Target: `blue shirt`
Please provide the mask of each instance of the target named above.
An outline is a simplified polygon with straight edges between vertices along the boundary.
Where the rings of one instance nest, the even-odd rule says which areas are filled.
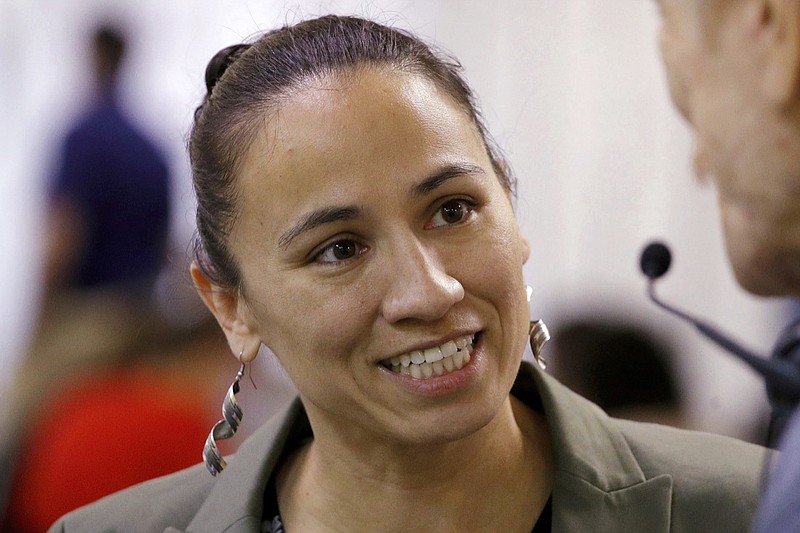
[[[72,287],[88,288],[104,285],[138,283],[155,277],[164,261],[170,209],[169,174],[165,160],[155,145],[124,116],[112,97],[103,99],[76,123],[64,141],[60,168],[51,186],[51,198],[69,200],[79,209],[85,224],[85,247],[74,278],[69,282]]]

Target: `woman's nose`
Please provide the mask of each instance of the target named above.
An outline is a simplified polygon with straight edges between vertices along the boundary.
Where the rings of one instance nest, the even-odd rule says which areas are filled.
[[[388,268],[388,289],[384,299],[383,316],[388,322],[393,323],[406,319],[415,319],[427,321],[437,320],[446,314],[451,307],[464,298],[464,289],[460,282],[447,272],[438,254],[415,240],[412,245],[404,247],[401,253],[392,254],[392,260]]]

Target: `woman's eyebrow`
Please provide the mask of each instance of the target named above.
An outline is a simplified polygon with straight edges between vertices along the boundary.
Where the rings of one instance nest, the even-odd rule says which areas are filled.
[[[468,163],[449,164],[439,170],[434,174],[426,178],[412,187],[409,194],[413,197],[418,197],[426,195],[430,193],[450,180],[460,176],[471,174],[486,175],[485,171],[479,166]]]
[[[337,207],[326,207],[311,212],[306,215],[297,223],[284,232],[278,240],[278,246],[284,249],[298,236],[321,225],[338,221],[353,220],[362,214],[361,208],[354,206],[341,206]],[[485,175],[485,171],[479,166],[467,163],[458,163],[445,166],[432,175],[426,178],[412,187],[410,193],[412,197],[423,196],[430,193],[450,180],[457,177],[469,174]]]
[[[353,220],[362,214],[361,208],[354,206],[342,206],[340,207],[326,207],[311,212],[307,214],[299,221],[282,234],[278,241],[278,246],[285,249],[296,237],[321,225],[339,221]]]

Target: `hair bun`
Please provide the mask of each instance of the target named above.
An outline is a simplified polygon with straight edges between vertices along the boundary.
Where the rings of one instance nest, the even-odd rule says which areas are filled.
[[[236,44],[224,48],[215,54],[209,62],[205,71],[205,81],[208,93],[210,94],[213,88],[230,65],[247,49],[252,45],[249,44]]]

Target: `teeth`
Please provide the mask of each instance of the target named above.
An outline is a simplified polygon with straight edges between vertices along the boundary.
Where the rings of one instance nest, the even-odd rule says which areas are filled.
[[[442,360],[442,363],[444,368],[447,372],[451,372],[455,369],[455,365],[453,359],[453,357],[447,357]]]
[[[468,335],[449,341],[438,347],[429,348],[424,350],[417,350],[397,356],[385,361],[383,365],[398,373],[405,374],[417,379],[422,379],[442,375],[460,369],[469,362],[472,348],[473,336]]]
[[[430,378],[433,374],[433,368],[431,364],[429,363],[425,363],[421,365],[419,365],[423,375],[426,378]]]
[[[461,369],[463,366],[463,350],[459,350],[452,357],[453,361],[453,363],[456,369]]]
[[[458,347],[454,341],[449,341],[441,346],[441,353],[443,357],[448,357],[452,355],[457,351]]]
[[[425,361],[428,363],[432,363],[442,360],[443,356],[441,349],[439,347],[435,347],[424,350]]]

